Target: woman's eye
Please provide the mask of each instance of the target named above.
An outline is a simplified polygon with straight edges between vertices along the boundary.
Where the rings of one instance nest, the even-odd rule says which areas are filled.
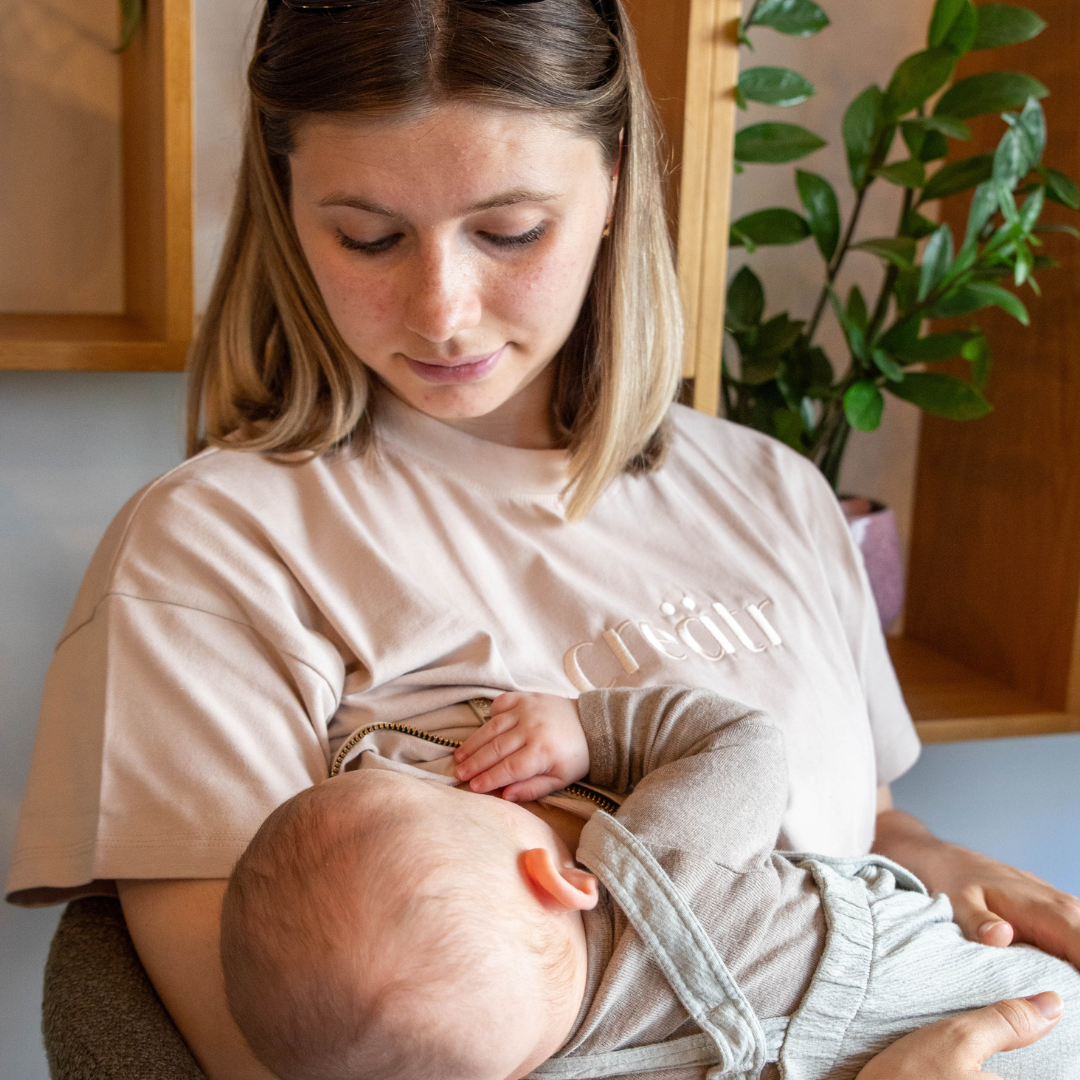
[[[547,231],[547,226],[543,223],[526,232],[510,236],[483,232],[479,233],[485,240],[496,246],[509,248],[531,244],[541,239]]]
[[[390,251],[399,241],[403,235],[399,233],[388,236],[375,241],[367,242],[356,240],[339,231],[337,235],[338,243],[347,250],[362,252],[366,254],[376,255]]]

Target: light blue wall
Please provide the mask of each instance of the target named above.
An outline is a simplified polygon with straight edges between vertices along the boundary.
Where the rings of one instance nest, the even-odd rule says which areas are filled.
[[[134,490],[180,460],[181,377],[166,375],[0,373],[0,862],[6,867],[31,748],[35,719],[46,666],[87,562],[108,521]],[[924,818],[939,833],[1041,874],[1068,891],[1080,892],[1080,735],[928,747],[916,769],[896,785],[897,803]],[[57,912],[27,912],[0,905],[0,1076],[8,1080],[46,1080],[38,1033],[41,971]]]
[[[0,866],[6,875],[46,667],[89,558],[109,521],[134,491],[181,459],[182,376],[144,374],[0,373]],[[0,904],[0,1076],[7,1080],[45,1080],[47,1074],[39,1034],[41,970],[58,912],[51,910],[27,912]]]

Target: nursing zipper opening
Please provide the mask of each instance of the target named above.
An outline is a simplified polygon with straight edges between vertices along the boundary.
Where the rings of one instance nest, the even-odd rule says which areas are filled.
[[[411,736],[448,749],[456,749],[462,745],[462,740],[450,740],[407,725],[387,722],[372,725],[354,732],[339,749],[334,759],[330,772],[330,778],[339,775],[348,755],[364,738],[373,733],[381,731],[391,731]],[[583,784],[573,783],[552,795],[564,793],[579,797],[595,805],[606,813],[615,814],[619,808],[619,804],[614,800]]]

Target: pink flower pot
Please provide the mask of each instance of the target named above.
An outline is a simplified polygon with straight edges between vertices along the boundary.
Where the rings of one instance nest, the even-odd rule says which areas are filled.
[[[894,512],[881,504],[865,498],[842,496],[840,501],[853,537],[862,554],[883,628],[887,628],[903,610],[906,589],[903,556]]]

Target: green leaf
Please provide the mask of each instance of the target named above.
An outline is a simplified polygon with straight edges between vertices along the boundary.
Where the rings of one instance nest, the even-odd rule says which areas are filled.
[[[951,230],[947,224],[943,224],[930,239],[924,252],[919,286],[918,301],[922,302],[931,294],[936,286],[942,281],[952,262],[954,253],[954,243]]]
[[[984,4],[977,8],[978,22],[977,34],[971,49],[980,50],[1000,48],[1030,40],[1040,34],[1047,26],[1046,22],[1029,9],[1003,4]]]
[[[1064,233],[1080,240],[1080,230],[1073,226],[1067,224],[1055,223],[1036,225],[1032,231],[1035,233]],[[1041,267],[1037,265],[1037,268],[1053,268],[1048,264],[1054,260],[1047,260],[1047,265]]]
[[[853,325],[863,330],[867,329],[869,315],[864,295],[858,285],[854,285],[850,291],[846,311],[848,321]]]
[[[867,240],[853,246],[852,250],[864,252],[875,255],[899,267],[911,267],[914,263],[916,252],[916,241],[908,236],[897,238],[882,238]]]
[[[752,352],[755,359],[778,356],[793,346],[798,340],[805,324],[801,321],[791,321],[787,314],[780,314],[762,325],[759,330]]]
[[[1031,144],[1031,156],[1033,165],[1041,162],[1047,141],[1047,127],[1045,114],[1039,101],[1029,97],[1019,117],[1014,119],[1010,113],[1003,117],[1017,130],[1026,134]]]
[[[1024,325],[1029,325],[1030,318],[1022,302],[1013,294],[1001,287],[990,282],[975,281],[950,291],[927,315],[931,318],[947,318],[969,314],[990,306],[998,306],[1014,317]]]
[[[936,224],[914,210],[909,210],[903,217],[901,228],[901,236],[911,238],[917,241],[933,234],[938,229]]]
[[[144,9],[144,0],[121,0],[121,37],[119,46],[114,52],[122,53],[128,49],[132,43],[142,24]]]
[[[750,163],[784,163],[797,160],[825,146],[826,142],[813,133],[799,126],[785,123],[760,123],[744,128],[735,137],[735,157],[738,161]]]
[[[933,13],[929,30],[928,45],[931,48],[942,46],[945,42],[951,29],[961,14],[968,0],[937,0]]]
[[[885,94],[874,84],[857,97],[845,113],[842,128],[852,182],[856,188],[861,188],[864,184],[879,137],[885,125]]]
[[[1021,225],[1025,233],[1031,233],[1038,221],[1044,208],[1046,196],[1044,188],[1039,187],[1026,199],[1021,210],[1020,219]]]
[[[906,356],[906,350],[912,347],[917,343],[921,329],[922,319],[916,316],[900,320],[893,325],[878,341],[878,345],[890,355],[902,358]]]
[[[781,33],[791,36],[807,37],[815,35],[829,25],[829,20],[823,9],[812,0],[763,0],[754,15],[751,25],[767,26]]]
[[[946,137],[939,132],[929,131],[926,135],[924,143],[922,148],[917,156],[921,162],[927,163],[937,160],[942,160],[948,156],[949,146]]]
[[[802,417],[797,411],[790,409],[775,409],[772,416],[773,435],[792,448],[800,452],[804,450],[802,438],[805,428]]]
[[[1048,95],[1048,89],[1036,79],[1023,73],[1005,72],[989,72],[968,77],[955,84],[940,99],[935,109],[935,116],[947,116],[962,120],[975,116],[1021,108],[1030,96],[1039,99]]]
[[[930,335],[906,344],[893,354],[909,363],[922,362],[941,362],[959,356],[972,338],[972,334],[963,332]]]
[[[990,182],[984,182],[977,187],[969,210],[967,229],[965,239],[965,245],[976,242],[986,225],[997,211],[999,204],[998,192],[996,185]]]
[[[1070,177],[1063,173],[1053,169],[1042,167],[1040,172],[1047,185],[1047,197],[1053,201],[1066,206],[1074,210],[1080,210],[1080,188]]]
[[[975,6],[968,0],[950,29],[948,34],[943,44],[952,50],[958,59],[971,50],[977,37],[978,25],[978,18]]]
[[[889,357],[885,350],[877,348],[872,351],[872,358],[876,366],[891,382],[903,382],[906,374],[901,367]]]
[[[894,290],[898,312],[909,311],[917,302],[917,296],[921,274],[920,267],[900,268]]]
[[[993,178],[994,154],[982,154],[947,164],[931,177],[921,195],[920,203],[949,196],[976,186]]]
[[[748,266],[743,266],[732,280],[727,292],[725,315],[725,323],[728,330],[735,333],[748,331],[757,327],[761,322],[765,307],[765,297],[764,288],[760,279]]]
[[[917,117],[902,121],[901,127],[905,141],[913,157],[917,157],[921,160],[935,160],[937,156],[930,158],[922,158],[921,155],[928,136],[933,133],[964,141],[971,141],[972,135],[969,127],[961,121],[948,117]],[[932,148],[935,152],[940,148],[939,144]]]
[[[776,378],[780,362],[778,357],[743,357],[740,381],[751,386],[760,386],[770,382]]]
[[[740,74],[737,91],[744,101],[751,100],[774,106],[788,107],[800,104],[815,94],[814,85],[795,71],[783,68],[762,66],[748,69]]]
[[[853,428],[865,432],[875,432],[880,426],[884,408],[884,399],[876,383],[869,381],[861,381],[852,385],[845,394],[843,402],[845,415]]]
[[[889,165],[875,171],[875,175],[901,187],[916,189],[923,187],[926,180],[926,172],[924,164],[920,161],[913,159]]]
[[[982,333],[972,335],[970,339],[964,346],[962,352],[963,358],[970,363],[973,383],[981,391],[985,389],[991,367],[992,357],[987,338]]]
[[[817,244],[826,262],[830,262],[836,251],[840,238],[841,224],[838,200],[834,189],[828,181],[813,173],[797,170],[796,176],[799,195],[807,214],[810,228]]]
[[[908,373],[903,383],[888,385],[889,391],[896,396],[914,404],[930,414],[950,419],[961,420],[978,419],[988,414],[993,409],[977,388],[952,376],[938,373]]]
[[[732,224],[730,243],[732,247],[747,246],[747,242],[754,247],[763,246],[789,245],[800,242],[811,235],[810,227],[806,220],[793,211],[783,208],[772,208],[750,213]]]
[[[889,85],[886,96],[886,109],[896,117],[902,116],[922,105],[948,82],[952,75],[957,59],[955,52],[950,47],[938,47],[910,56],[899,65]]]
[[[994,156],[993,179],[1006,185],[1010,191],[1014,190],[1022,178],[1027,175],[1033,163],[1030,156],[1030,140],[1014,128],[1009,128],[1001,139]]]

